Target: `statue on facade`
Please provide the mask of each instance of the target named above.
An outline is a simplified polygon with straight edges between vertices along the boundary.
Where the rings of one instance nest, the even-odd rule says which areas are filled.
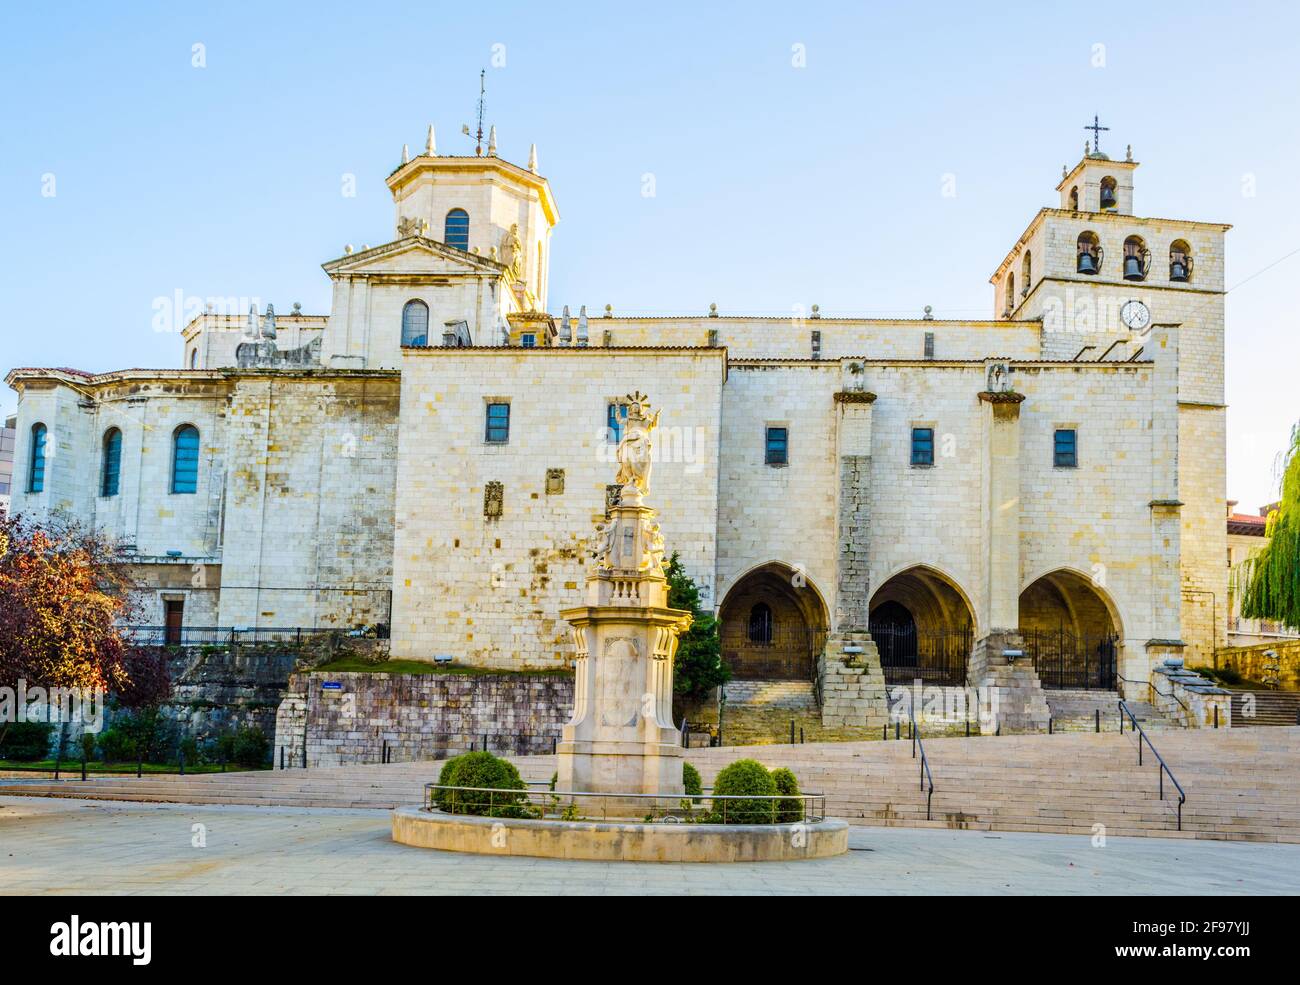
[[[634,485],[641,494],[648,494],[652,464],[652,434],[658,423],[660,412],[656,411],[650,416],[650,405],[646,396],[638,392],[627,396],[628,411],[623,432],[617,451],[618,471],[615,479],[621,486]]]

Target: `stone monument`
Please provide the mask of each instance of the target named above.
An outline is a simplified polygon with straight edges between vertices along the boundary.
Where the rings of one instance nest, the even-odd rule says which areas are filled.
[[[653,463],[653,433],[659,421],[646,396],[638,392],[627,396],[628,413],[617,453],[619,496],[597,523],[584,605],[561,611],[561,616],[571,624],[575,646],[575,693],[573,717],[564,727],[558,749],[558,790],[587,793],[663,795],[666,802],[683,794],[680,736],[672,720],[673,666],[679,635],[691,625],[690,612],[668,608],[664,560],[665,547],[654,510],[645,504]],[[584,805],[611,815],[642,816],[664,805],[650,799],[629,797]]]

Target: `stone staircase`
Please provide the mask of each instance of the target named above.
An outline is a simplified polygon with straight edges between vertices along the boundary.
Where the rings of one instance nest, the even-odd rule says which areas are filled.
[[[1093,835],[1095,824],[1104,824],[1107,836],[1138,835],[1300,843],[1300,727],[1262,729],[1170,730],[1153,738],[1187,793],[1182,834],[1176,830],[1174,789],[1166,780],[1166,800],[1157,798],[1159,772],[1148,750],[1140,767],[1133,733],[986,736],[974,738],[928,738],[925,743],[936,787],[929,822],[917,764],[907,740],[698,749],[687,751],[708,785],[721,767],[745,755],[794,770],[804,791],[825,793],[828,813],[862,825],[1036,831]],[[378,808],[421,803],[423,784],[436,779],[441,765],[429,762],[186,776],[156,776],[0,783],[0,795],[53,796],[127,801]],[[553,756],[513,757],[526,781],[547,781],[555,768]]]
[[[1300,692],[1290,691],[1253,691],[1249,692],[1233,692],[1232,699],[1232,727],[1269,726],[1295,726],[1300,723]],[[1247,715],[1248,703],[1253,696],[1253,715]]]
[[[786,766],[795,772],[804,791],[825,793],[828,812],[858,824],[1094,834],[1094,825],[1104,825],[1107,836],[1138,835],[1300,843],[1300,728],[1261,730],[1171,730],[1154,736],[1154,742],[1187,792],[1182,832],[1177,831],[1176,791],[1166,777],[1164,801],[1158,798],[1159,769],[1148,749],[1139,767],[1135,734],[1127,733],[986,736],[978,738],[932,738],[924,741],[935,783],[931,821],[926,821],[926,796],[919,783],[919,765],[908,741],[764,747],[744,751],[771,767]],[[706,783],[740,751],[716,748],[691,753]]]
[[[747,745],[790,741],[791,722],[794,722],[796,742],[802,733],[805,739],[813,728],[820,725],[820,716],[813,684],[809,681],[787,680],[776,681],[732,680],[725,685],[725,705],[722,714],[723,742],[729,745]]]
[[[1120,714],[1118,708],[1118,694],[1112,691],[1076,689],[1045,689],[1052,720],[1052,732],[1096,732],[1099,717],[1101,732],[1120,732]],[[1179,727],[1148,702],[1125,702],[1147,732],[1162,731]],[[1126,719],[1123,731],[1129,731],[1132,725]]]
[[[817,707],[813,685],[810,681],[790,680],[769,681],[765,680],[731,680],[724,687],[728,709],[743,707],[764,707],[802,712],[814,712]]]

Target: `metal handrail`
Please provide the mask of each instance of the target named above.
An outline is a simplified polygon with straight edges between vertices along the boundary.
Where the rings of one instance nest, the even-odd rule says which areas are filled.
[[[539,790],[479,787],[425,783],[425,803],[426,809],[435,809],[438,791],[449,791],[453,793],[453,808],[456,794],[488,794],[488,816],[494,816],[497,809],[495,798],[502,795],[501,810],[517,804],[521,798],[527,806],[544,808],[558,806],[561,800],[569,797],[574,803],[579,798],[591,798],[601,801],[602,818],[609,819],[608,801],[646,800],[657,802],[690,803],[692,809],[702,801],[724,802],[723,813],[725,823],[725,801],[769,801],[775,823],[789,823],[775,820],[789,801],[801,801],[802,823],[816,823],[826,819],[826,795],[821,793],[803,794],[747,795],[636,793],[614,793],[583,791]],[[476,806],[483,807],[482,798],[478,798]]]
[[[925,791],[927,779],[929,784],[927,795],[927,821],[931,821],[931,804],[934,791],[934,783],[927,756],[922,742],[918,725],[914,716],[914,709],[909,701],[909,716],[911,725],[912,747],[912,758],[916,758],[917,749],[920,748],[921,756],[920,789]]]
[[[1146,685],[1155,695],[1166,698],[1173,698],[1183,709],[1191,717],[1191,711],[1185,703],[1180,699],[1172,691],[1168,694],[1161,692],[1151,680],[1144,681],[1125,678],[1117,672],[1116,678],[1126,683],[1133,683]]]
[[[1179,793],[1177,812],[1177,830],[1182,831],[1182,807],[1186,800],[1186,793],[1149,738],[1133,713],[1123,699],[1118,699],[1118,706],[1121,713],[1120,722],[1121,735],[1123,730],[1123,716],[1127,715],[1139,735],[1138,745],[1139,765],[1143,765],[1142,746],[1143,739],[1156,757],[1160,765],[1159,782],[1159,797],[1163,802],[1163,778],[1166,773]]]

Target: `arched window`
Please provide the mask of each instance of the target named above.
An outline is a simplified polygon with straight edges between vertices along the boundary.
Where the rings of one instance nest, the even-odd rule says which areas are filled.
[[[103,441],[100,488],[100,495],[104,497],[116,496],[119,491],[121,459],[122,433],[116,428],[111,428],[104,433]]]
[[[1015,277],[1014,272],[1010,272],[1007,276],[1005,287],[1005,297],[1004,316],[1010,317],[1015,305]]]
[[[197,348],[192,350],[190,356],[190,369],[197,369],[198,358],[199,354]]]
[[[1123,245],[1124,254],[1122,274],[1125,280],[1136,281],[1144,280],[1149,270],[1150,262],[1150,250],[1146,248],[1144,241],[1139,237],[1135,235],[1126,238]]]
[[[1092,275],[1097,274],[1101,268],[1103,253],[1097,234],[1090,231],[1085,231],[1078,236],[1077,243],[1076,269],[1078,273]]]
[[[1022,280],[1021,293],[1022,297],[1027,296],[1031,285],[1032,275],[1032,255],[1030,251],[1026,251],[1022,263],[1022,271],[1021,282]]]
[[[425,346],[429,345],[428,336],[429,310],[426,304],[419,300],[412,300],[407,302],[403,309],[402,318],[402,328],[401,345],[406,346]]]
[[[751,608],[748,625],[748,639],[751,643],[770,645],[773,641],[773,619],[771,607],[763,602],[758,602]]]
[[[32,426],[31,435],[31,450],[29,468],[28,493],[43,493],[46,462],[47,428],[43,423],[37,423]]]
[[[469,216],[465,210],[457,208],[448,212],[445,219],[444,236],[444,244],[465,251],[469,250]]]
[[[1114,211],[1118,206],[1116,190],[1117,187],[1116,180],[1112,177],[1107,176],[1102,179],[1100,185],[1100,209],[1103,211]]]
[[[1069,206],[1072,211],[1079,211],[1079,195],[1078,186],[1073,186],[1069,194]]]
[[[170,490],[174,494],[196,494],[197,485],[199,458],[199,431],[191,425],[182,425],[175,430],[173,438],[173,455]]]
[[[1170,280],[1174,282],[1189,282],[1192,274],[1192,258],[1190,246],[1185,240],[1174,240],[1170,247]]]

